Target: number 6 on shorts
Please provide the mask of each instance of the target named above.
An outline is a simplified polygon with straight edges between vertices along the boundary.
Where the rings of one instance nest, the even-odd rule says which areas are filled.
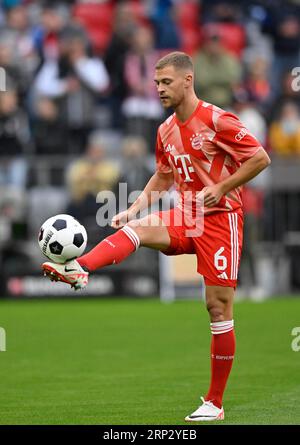
[[[226,270],[227,268],[227,258],[223,255],[221,254],[223,253],[225,249],[224,247],[220,247],[220,249],[215,253],[214,258],[214,264],[217,270],[222,271]]]

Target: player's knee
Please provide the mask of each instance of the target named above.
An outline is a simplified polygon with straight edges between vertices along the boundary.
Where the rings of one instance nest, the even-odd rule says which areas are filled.
[[[126,225],[130,227],[137,235],[139,239],[141,244],[145,241],[145,240],[146,233],[145,228],[146,227],[141,224],[141,220],[133,220],[126,224]]]
[[[230,300],[227,295],[227,294],[223,288],[215,288],[213,289],[209,289],[206,294],[206,306],[208,313],[209,311],[211,321],[214,322],[224,321],[227,316],[228,316],[228,312],[230,304]]]
[[[225,312],[224,307],[219,305],[218,303],[212,302],[207,302],[206,306],[208,313],[209,311],[210,318],[212,322],[220,322],[225,320]]]
[[[217,299],[212,296],[208,297],[207,295],[206,300],[206,308],[209,313],[211,317],[218,318],[222,317],[223,313],[223,307]]]

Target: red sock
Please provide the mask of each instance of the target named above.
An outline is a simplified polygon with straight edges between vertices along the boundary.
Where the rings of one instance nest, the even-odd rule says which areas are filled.
[[[235,350],[235,336],[233,328],[233,320],[229,321],[211,323],[212,340],[211,347],[211,382],[209,390],[204,400],[212,401],[214,405],[220,408],[222,407],[222,400],[224,391],[232,367]]]
[[[135,231],[128,226],[126,226],[114,234],[106,238],[97,245],[89,252],[81,257],[77,260],[81,266],[85,266],[89,271],[93,271],[97,269],[108,265],[120,263],[138,248],[140,244],[140,241]]]

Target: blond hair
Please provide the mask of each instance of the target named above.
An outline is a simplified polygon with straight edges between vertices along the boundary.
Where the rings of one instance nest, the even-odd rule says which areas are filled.
[[[183,52],[176,51],[168,54],[160,59],[158,61],[155,66],[155,69],[158,70],[162,69],[168,66],[174,66],[175,69],[182,69],[194,72],[194,68],[192,58],[187,54]]]

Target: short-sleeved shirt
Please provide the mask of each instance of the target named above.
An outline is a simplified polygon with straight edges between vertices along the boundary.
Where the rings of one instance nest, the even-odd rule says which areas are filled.
[[[176,186],[179,193],[179,200],[178,207],[185,212],[194,212],[199,194],[204,187],[219,183],[237,171],[243,162],[254,156],[262,147],[260,143],[244,126],[237,116],[209,103],[199,100],[198,106],[186,122],[179,122],[175,113],[160,125],[157,135],[156,157],[157,171],[163,173],[173,173]],[[208,208],[204,207],[204,215],[218,211],[234,211],[242,207],[241,186],[224,195],[216,206]]]

